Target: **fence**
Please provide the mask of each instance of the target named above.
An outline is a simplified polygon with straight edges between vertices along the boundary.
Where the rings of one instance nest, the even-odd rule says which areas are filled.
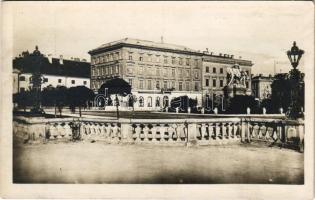
[[[187,119],[121,119],[117,120],[111,119],[66,118],[62,119],[42,119],[15,117],[13,128],[14,135],[30,142],[69,140],[73,138],[74,134],[79,134],[82,141],[83,140],[103,141],[107,143],[151,144],[158,145],[213,145],[257,141],[261,141],[273,144],[278,144],[287,147],[292,147],[299,148],[303,152],[304,144],[304,122],[288,120],[278,119],[256,118],[243,116],[243,117],[200,119],[189,118]]]

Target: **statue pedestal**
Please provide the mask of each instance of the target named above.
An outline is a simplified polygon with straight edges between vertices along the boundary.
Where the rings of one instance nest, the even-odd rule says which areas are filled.
[[[225,97],[230,98],[232,98],[237,95],[246,95],[247,88],[241,85],[237,85],[236,84],[232,85],[229,85],[224,87],[224,93]]]

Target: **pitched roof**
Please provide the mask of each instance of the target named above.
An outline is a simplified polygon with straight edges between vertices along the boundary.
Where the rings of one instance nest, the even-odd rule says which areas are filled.
[[[74,77],[90,78],[90,63],[86,62],[70,60],[67,60],[63,59],[63,64],[60,63],[60,59],[54,58],[53,57],[50,63],[48,57],[41,56],[41,68],[40,70],[42,74],[53,75],[65,76]],[[21,73],[31,73],[35,71],[37,67],[33,65],[36,63],[36,57],[32,55],[28,55],[23,57],[18,57],[13,60],[13,69],[17,69],[21,71]]]
[[[90,51],[91,52],[99,50],[113,46],[121,44],[137,45],[140,46],[157,48],[173,50],[190,52],[199,53],[200,53],[200,51],[194,50],[189,48],[185,46],[172,44],[166,43],[160,43],[147,40],[143,40],[130,38],[127,38],[123,39],[108,43],[102,45]]]

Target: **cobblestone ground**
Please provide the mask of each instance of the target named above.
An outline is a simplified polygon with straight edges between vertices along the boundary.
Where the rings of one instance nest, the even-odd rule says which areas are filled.
[[[84,142],[76,143],[68,142],[70,143],[28,144],[15,144],[13,161],[14,167],[14,183],[21,183],[29,182],[34,183],[184,183],[236,183],[303,184],[304,180],[304,154],[288,149],[281,149],[277,147],[267,147],[261,144],[219,146],[187,147],[148,146],[130,145],[110,145],[99,142],[94,143]]]

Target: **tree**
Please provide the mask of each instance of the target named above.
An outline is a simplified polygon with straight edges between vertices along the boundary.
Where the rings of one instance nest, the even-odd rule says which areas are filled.
[[[258,111],[258,104],[253,96],[243,95],[235,95],[234,97],[230,99],[230,103],[227,109],[227,112],[233,114],[245,114],[247,110],[248,106],[251,110],[251,113],[257,113]]]
[[[129,83],[124,80],[120,78],[114,78],[107,81],[103,84],[101,86],[99,90],[98,91],[99,94],[104,94],[109,96],[114,95],[115,95],[115,100],[114,100],[116,108],[117,118],[119,118],[119,102],[118,95],[122,96],[126,96],[130,94],[131,94],[131,87]]]
[[[26,112],[26,108],[27,106],[31,106],[32,104],[32,93],[29,91],[22,91],[13,95],[13,102],[18,104],[18,107],[23,109],[24,111],[25,112]]]
[[[73,112],[75,111],[75,107],[79,107],[79,114],[81,118],[81,106],[86,107],[87,100],[88,101],[93,100],[94,96],[94,92],[90,89],[84,86],[78,86],[69,88],[67,93],[67,97],[69,101],[69,104],[70,108]]]
[[[68,101],[67,100],[67,91],[68,91],[66,87],[64,86],[57,86],[55,94],[55,99],[56,103],[59,113],[60,118],[62,115],[62,110],[65,105],[67,105]]]
[[[280,111],[278,110],[282,107],[285,113],[288,109],[290,105],[291,99],[291,85],[289,80],[288,79],[287,74],[278,74],[275,76],[275,80],[272,82],[271,87],[272,91],[271,98],[271,108],[273,113],[276,113]]]

